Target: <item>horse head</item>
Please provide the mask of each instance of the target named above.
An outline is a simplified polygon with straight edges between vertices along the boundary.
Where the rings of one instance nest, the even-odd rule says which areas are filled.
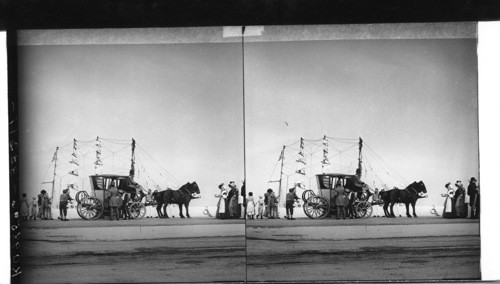
[[[196,182],[194,180],[190,185],[192,191],[189,192],[192,192],[191,195],[193,198],[201,198],[200,191],[200,190]]]
[[[423,181],[419,181],[418,186],[419,184],[420,196],[423,197],[427,197],[427,195],[423,195],[427,193],[427,190],[425,185]]]
[[[421,181],[417,182],[415,181],[406,188],[409,189],[410,189],[415,191],[417,195],[421,198],[423,198],[427,197],[426,192],[427,194],[427,190],[425,184]]]
[[[179,189],[182,192],[184,192],[184,194],[190,195],[193,199],[202,197],[200,195],[200,191],[198,185],[197,186],[196,182],[190,183],[188,182]]]

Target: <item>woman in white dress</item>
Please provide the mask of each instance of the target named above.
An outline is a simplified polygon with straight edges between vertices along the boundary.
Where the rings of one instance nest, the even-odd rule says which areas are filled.
[[[221,191],[220,195],[215,195],[215,197],[219,198],[218,204],[217,205],[216,218],[219,219],[225,219],[229,218],[229,213],[228,206],[229,202],[228,197],[228,192],[224,186],[224,182],[218,186]]]
[[[255,211],[255,203],[254,199],[253,194],[252,192],[249,192],[247,200],[247,213],[248,219],[254,219]]]
[[[454,190],[452,187],[450,182],[449,182],[445,185],[446,191],[446,193],[441,195],[443,197],[445,197],[444,207],[443,210],[443,215],[442,213],[443,218],[452,218],[453,216],[453,204],[452,199],[454,195]]]
[[[263,219],[264,208],[265,206],[263,196],[259,196],[259,200],[255,203],[257,204],[256,217],[258,219],[260,215],[260,219]]]

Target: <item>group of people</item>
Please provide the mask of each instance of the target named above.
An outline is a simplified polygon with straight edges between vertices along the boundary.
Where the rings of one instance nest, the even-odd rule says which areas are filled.
[[[234,181],[230,181],[227,189],[224,183],[222,183],[218,186],[221,192],[215,195],[219,200],[217,205],[216,218],[221,219],[236,219],[240,218],[251,219],[262,219],[266,218],[273,219],[280,219],[278,208],[279,198],[272,189],[268,189],[265,194],[257,197],[250,191],[246,197],[245,195],[245,181],[239,190]],[[290,220],[295,220],[293,217],[293,211],[294,203],[299,199],[296,194],[294,188],[290,188],[286,196],[286,207],[287,213],[285,217]]]
[[[215,197],[220,198],[217,205],[216,218],[221,219],[232,219],[245,218],[246,196],[245,181],[243,181],[240,190],[234,181],[230,181],[227,189],[224,183],[219,184],[220,194],[216,194]]]
[[[35,220],[39,219],[44,220],[53,220],[51,208],[52,202],[52,198],[50,198],[48,194],[45,190],[41,190],[37,197],[33,197],[31,201],[28,200],[26,193],[22,193],[20,201],[20,220]]]
[[[466,190],[461,181],[458,179],[453,187],[450,182],[446,183],[445,187],[447,192],[441,196],[446,197],[444,204],[443,215],[444,218],[466,218],[468,215],[466,203],[466,195],[469,196],[469,205],[471,214],[470,215],[472,219],[478,219],[480,212],[480,198],[479,189],[476,178],[472,177],[469,181],[469,184]]]

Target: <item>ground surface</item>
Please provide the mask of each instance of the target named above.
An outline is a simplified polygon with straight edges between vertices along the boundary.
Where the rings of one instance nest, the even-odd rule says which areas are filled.
[[[73,283],[104,282],[108,283],[147,282],[200,282],[245,281],[376,280],[479,279],[480,247],[479,224],[477,220],[430,218],[409,219],[405,218],[388,219],[376,218],[353,220],[341,220],[325,219],[321,220],[301,219],[290,221],[285,219],[273,220],[247,220],[246,226],[244,220],[219,220],[207,218],[175,219],[150,219],[119,221],[100,220],[96,221],[75,220],[64,222],[58,220],[25,222],[22,227],[22,283]],[[400,237],[415,233],[421,234],[415,238]]]

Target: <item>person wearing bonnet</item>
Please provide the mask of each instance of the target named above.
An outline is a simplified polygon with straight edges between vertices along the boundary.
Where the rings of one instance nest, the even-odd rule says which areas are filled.
[[[454,199],[455,197],[455,209],[456,217],[459,218],[465,218],[467,214],[466,215],[465,200],[465,189],[462,184],[463,183],[459,180],[454,184],[457,188],[455,192]]]
[[[220,194],[216,194],[215,197],[219,198],[218,204],[217,205],[216,218],[219,219],[225,219],[229,218],[229,211],[228,207],[229,203],[228,196],[228,192],[224,186],[224,183],[220,183],[218,187],[221,191]]]
[[[449,182],[445,184],[446,192],[440,196],[445,197],[445,199],[444,206],[442,214],[443,218],[453,218],[454,216],[453,201],[452,203],[454,192],[450,182]]]
[[[468,194],[470,198],[469,200],[469,204],[471,212],[471,219],[473,219],[478,218],[479,214],[478,215],[479,209],[478,211],[479,197],[478,186],[477,186],[475,177],[472,177],[469,182],[469,184],[467,190],[467,196]]]

